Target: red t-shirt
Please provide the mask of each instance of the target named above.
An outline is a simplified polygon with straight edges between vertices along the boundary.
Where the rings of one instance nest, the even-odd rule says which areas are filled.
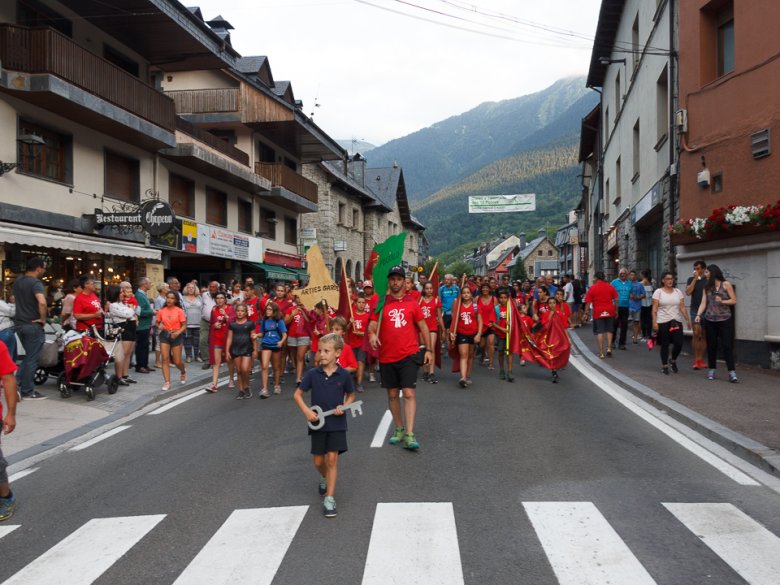
[[[379,297],[377,293],[375,293],[370,297],[366,297],[367,308],[368,312],[373,314],[375,310],[379,303]]]
[[[379,363],[392,363],[397,362],[414,354],[418,351],[419,343],[419,334],[416,324],[424,320],[424,316],[418,303],[406,295],[399,299],[387,295],[382,311],[382,318],[379,331],[379,337],[381,344],[379,351]],[[371,313],[371,321],[378,321],[379,314]]]
[[[419,303],[427,325],[430,331],[436,332],[438,328],[438,320],[437,322],[438,311],[441,307],[441,300],[435,296],[429,301],[425,301],[424,299]]]
[[[269,302],[274,302],[279,308],[282,315],[286,314],[287,310],[292,306],[293,302],[289,299],[285,297],[281,299],[269,299]]]
[[[353,348],[359,348],[362,346],[365,335],[368,329],[368,323],[370,316],[368,312],[361,313],[353,312],[353,319],[351,324],[348,328],[347,337],[348,344]],[[363,335],[356,335],[356,333],[363,333]]]
[[[246,299],[242,302],[247,305],[247,318],[254,323],[257,324],[263,315],[265,307],[263,306],[261,298],[256,295],[250,299]]]
[[[496,324],[501,327],[505,330],[507,326],[507,317],[508,305],[501,305],[500,303],[495,306],[494,312],[494,316]],[[495,334],[498,338],[502,339],[506,339],[506,332],[495,328]]]
[[[12,359],[5,343],[0,342],[0,378],[7,375],[13,374],[17,370],[17,366]],[[2,421],[3,415],[3,405],[1,400],[0,402],[0,421]]]
[[[345,344],[340,355],[337,360],[338,365],[339,365],[343,368],[353,368],[357,369],[358,365],[357,361],[352,348],[349,344]]]
[[[407,294],[416,300],[419,301],[421,294],[416,288],[412,288],[411,290],[407,291],[406,295]]]
[[[478,309],[476,304],[473,302],[469,305],[460,304],[458,313],[457,330],[457,334],[467,335],[469,336],[478,334]]]
[[[496,316],[495,309],[496,303],[492,296],[486,304],[481,297],[476,300],[479,312],[481,314],[483,323],[483,333],[489,330],[489,325],[496,322]]]
[[[311,337],[312,334],[310,321],[307,317],[305,308],[294,305],[291,304],[285,312],[285,315],[292,315],[290,322],[287,326],[288,330],[288,337],[298,338],[299,337]]]
[[[559,312],[563,318],[566,325],[568,325],[569,320],[571,316],[571,310],[567,302],[557,304],[557,312]]]
[[[96,294],[79,293],[75,298],[73,308],[73,314],[93,314],[103,310],[100,301]],[[95,318],[84,320],[77,320],[76,325],[76,329],[80,331],[88,331],[93,325],[99,327],[102,323],[102,315]]]
[[[584,301],[587,304],[592,302],[593,308],[592,317],[595,319],[613,317],[617,314],[613,300],[618,299],[618,294],[615,288],[610,284],[605,281],[598,280],[587,291]]]

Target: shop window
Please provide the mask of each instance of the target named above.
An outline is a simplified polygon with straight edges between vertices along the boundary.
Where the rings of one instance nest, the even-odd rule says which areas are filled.
[[[169,193],[168,197],[169,203],[177,215],[189,218],[195,218],[195,206],[194,202],[195,196],[195,186],[193,181],[175,174],[169,174]]]
[[[268,209],[260,208],[260,235],[263,237],[274,240],[276,239],[276,231],[277,219],[274,211]]]
[[[297,235],[298,231],[297,226],[297,219],[293,217],[285,217],[285,244],[297,245]]]
[[[227,194],[211,187],[206,187],[206,222],[213,225],[227,227]]]
[[[107,196],[127,202],[136,203],[140,200],[140,165],[139,161],[111,151],[105,151],[105,192]]]
[[[41,137],[45,142],[44,146],[18,143],[18,171],[27,174],[63,183],[72,184],[72,137],[22,119],[19,123],[19,136],[33,134]]]
[[[19,0],[17,3],[17,23],[24,26],[33,27],[50,27],[64,34],[69,37],[72,37],[72,25],[71,21],[40,2],[36,0]]]
[[[252,233],[252,202],[242,199],[238,199],[238,230],[244,233]]]

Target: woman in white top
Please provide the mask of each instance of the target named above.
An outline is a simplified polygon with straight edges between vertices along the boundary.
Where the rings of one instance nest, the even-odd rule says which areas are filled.
[[[198,361],[203,361],[199,353],[200,324],[202,313],[203,301],[196,286],[191,282],[184,286],[184,292],[182,300],[182,308],[184,309],[187,319],[187,326],[184,338],[184,351],[187,363],[192,362],[194,358]]]
[[[121,287],[116,285],[111,285],[106,289],[106,295],[108,303],[107,317],[113,325],[124,327],[127,322],[136,320],[136,310],[123,302]],[[126,344],[123,339],[116,348],[114,356],[115,371],[119,385],[127,386],[131,383],[129,380],[129,355],[127,360],[126,358],[124,344]]]
[[[17,356],[16,353],[16,339],[13,321],[16,313],[16,309],[12,295],[7,302],[0,298],[0,341],[5,343],[11,356],[15,360]]]
[[[683,339],[682,320],[685,319],[690,330],[691,326],[690,316],[685,308],[684,295],[679,289],[674,287],[674,275],[668,271],[663,273],[661,280],[662,286],[653,293],[652,316],[652,323],[653,331],[658,333],[658,342],[661,348],[662,373],[668,375],[670,366],[672,371],[676,373],[679,371],[676,361],[682,349]],[[670,341],[673,345],[671,361],[669,359],[669,347]]]

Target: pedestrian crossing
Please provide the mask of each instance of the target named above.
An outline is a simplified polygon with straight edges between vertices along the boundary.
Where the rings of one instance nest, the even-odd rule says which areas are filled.
[[[460,585],[486,582],[472,566],[465,578],[461,555],[465,535],[457,529],[457,506],[447,502],[377,503],[367,547],[351,546],[350,553],[364,559],[361,585]],[[660,582],[692,582],[681,577],[655,576],[642,564],[642,555],[631,550],[620,531],[613,527],[594,502],[531,502],[521,503],[536,539],[549,563],[550,581],[565,585],[654,585]],[[301,562],[286,556],[301,532],[311,532],[306,523],[327,523],[332,538],[341,543],[348,535],[340,534],[338,520],[322,520],[318,506],[298,506],[234,510],[173,582],[173,585],[271,585],[283,564]],[[754,585],[778,585],[780,581],[780,537],[731,503],[663,503],[658,514],[668,513],[671,529],[678,532],[659,541],[668,544],[664,556],[680,552],[672,549],[681,536],[698,539],[723,562],[722,571],[734,571],[730,582]],[[6,580],[2,585],[91,585],[149,535],[171,529],[164,522],[165,514],[91,519]],[[18,525],[0,525],[0,558],[4,558],[3,545],[22,533]],[[343,583],[357,582],[358,577],[345,576]],[[696,547],[694,555],[708,550]],[[521,574],[516,582],[525,584]],[[306,559],[316,565],[317,559]]]

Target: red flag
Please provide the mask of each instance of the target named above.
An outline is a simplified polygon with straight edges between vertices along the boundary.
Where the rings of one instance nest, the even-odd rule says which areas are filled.
[[[561,315],[557,312],[551,315],[549,321],[538,332],[532,332],[528,325],[520,314],[515,302],[510,301],[512,326],[509,337],[510,351],[525,360],[534,362],[548,369],[561,369],[568,363],[571,349],[570,341]]]
[[[379,258],[379,254],[375,249],[371,252],[363,273],[364,280],[368,280],[372,279],[372,274],[373,270],[377,263]]]
[[[337,310],[336,312],[349,322],[353,320],[352,313],[352,307],[350,291],[347,281],[347,277],[343,262],[342,264],[342,272],[339,287],[339,298]]]

